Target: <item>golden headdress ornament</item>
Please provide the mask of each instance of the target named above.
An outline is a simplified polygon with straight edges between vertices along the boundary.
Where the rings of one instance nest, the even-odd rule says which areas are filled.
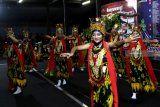
[[[63,33],[63,24],[56,24],[56,33],[60,32]]]
[[[113,28],[115,29],[119,28],[119,24],[115,23],[117,24],[114,24]]]
[[[135,25],[132,30],[132,32],[137,31],[139,34],[141,32],[141,28],[137,25]]]
[[[90,17],[90,29],[92,33],[94,30],[98,30],[99,31],[103,34],[105,35],[106,33],[105,25],[103,21],[99,18],[91,19]]]

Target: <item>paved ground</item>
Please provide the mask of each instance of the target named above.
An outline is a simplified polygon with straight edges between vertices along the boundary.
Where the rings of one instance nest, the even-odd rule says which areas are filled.
[[[8,82],[6,74],[7,70],[7,66],[6,61],[5,59],[0,59],[0,99],[1,99],[0,103],[0,107],[79,107],[86,106],[90,107],[90,99],[89,94],[90,96],[90,90],[88,80],[87,72],[83,70],[83,72],[78,70],[74,72],[74,76],[69,80],[67,85],[59,88],[55,87],[55,81],[54,79],[49,77],[43,76],[44,68],[45,68],[47,63],[46,61],[42,62],[39,62],[39,70],[36,74],[36,72],[30,73],[26,73],[27,77],[28,83],[27,87],[24,89],[22,94],[15,96],[10,94],[7,89],[7,84]],[[128,83],[123,79],[118,79],[118,83],[119,103],[119,107],[159,107],[160,105],[160,100],[159,102],[160,96],[160,92],[158,87],[158,89],[155,93],[151,94],[141,93],[138,94],[138,101],[134,101],[130,100],[131,92],[131,90]],[[155,73],[157,77],[159,82],[160,82],[160,71],[158,71],[159,67],[158,63],[160,62],[153,61],[152,64],[154,65]]]

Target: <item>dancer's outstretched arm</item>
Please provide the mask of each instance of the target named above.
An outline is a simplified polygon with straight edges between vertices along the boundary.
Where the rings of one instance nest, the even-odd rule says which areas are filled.
[[[72,48],[70,53],[64,53],[60,54],[60,57],[65,57],[69,58],[74,55],[75,52],[79,50],[87,50],[89,48],[90,44],[91,43],[87,43],[87,44],[76,46]]]

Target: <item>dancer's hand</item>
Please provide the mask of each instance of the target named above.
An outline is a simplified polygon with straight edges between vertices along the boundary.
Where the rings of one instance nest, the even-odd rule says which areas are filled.
[[[73,57],[73,54],[69,53],[63,53],[59,55],[61,56],[59,57],[67,57],[68,60],[72,55]]]
[[[140,35],[138,34],[133,34],[129,36],[129,37],[123,40],[125,41],[123,42],[128,43],[132,41],[135,41],[140,38]]]

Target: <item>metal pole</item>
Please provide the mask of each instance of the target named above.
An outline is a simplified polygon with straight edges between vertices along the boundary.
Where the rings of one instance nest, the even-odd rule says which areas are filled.
[[[66,4],[65,0],[63,0],[63,6],[64,18],[64,35],[66,35]]]
[[[100,14],[100,0],[96,0],[96,17],[101,17]]]

